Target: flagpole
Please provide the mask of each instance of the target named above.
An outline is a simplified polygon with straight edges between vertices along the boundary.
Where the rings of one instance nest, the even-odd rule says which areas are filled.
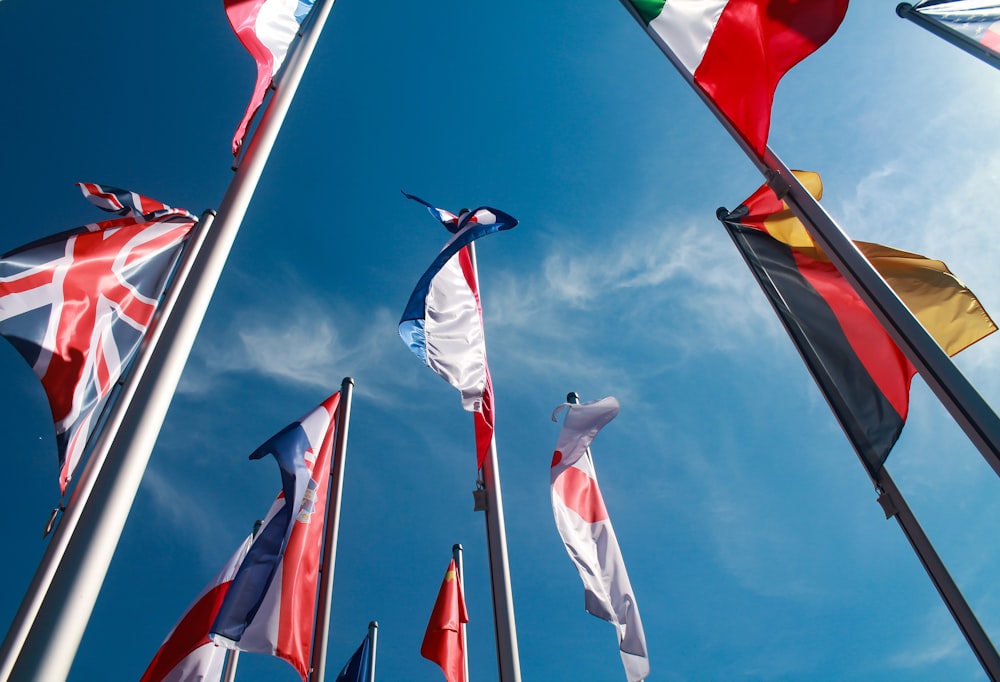
[[[216,221],[207,237],[178,302],[178,314],[172,315],[164,324],[164,342],[153,351],[147,373],[136,388],[135,407],[124,418],[102,471],[96,479],[90,501],[82,511],[78,526],[68,542],[64,556],[24,642],[10,679],[49,682],[66,679],[142,478],[154,444],[201,323],[263,169],[334,1],[319,0],[314,8],[317,16],[290,58],[218,210]]]
[[[629,0],[619,0],[657,45],[762,174],[768,184],[800,220],[837,269],[857,292],[977,449],[996,474],[1000,477],[1000,419],[917,319],[826,211],[768,146],[763,157],[758,156],[707,95],[694,81],[692,74],[684,67],[659,35],[647,26]]]
[[[899,17],[906,19],[927,30],[931,33],[995,68],[1000,69],[1000,56],[994,51],[961,32],[954,29],[944,23],[933,19],[916,10],[910,3],[903,2],[897,5],[896,12]]]
[[[461,544],[454,544],[452,548],[453,552],[453,559],[455,560],[458,573],[459,586],[464,599],[465,590],[464,573],[463,548]],[[469,682],[468,656],[467,643],[467,624],[459,622],[463,654],[463,662],[464,682]]]
[[[375,682],[375,676],[376,654],[378,631],[378,625],[377,621],[370,621],[368,630],[369,644],[369,661],[368,674],[366,682]]]
[[[488,452],[481,469],[485,502],[485,519],[490,570],[499,677],[500,682],[521,682],[513,602],[506,538],[504,515],[495,434],[491,439]],[[479,283],[475,243],[469,243],[468,248],[477,290],[479,292]]]
[[[46,593],[93,489],[95,481],[105,462],[116,432],[128,411],[140,380],[149,365],[150,358],[162,335],[164,325],[174,308],[214,219],[215,211],[205,211],[189,238],[189,242],[175,270],[172,282],[157,310],[155,316],[115,399],[82,471],[71,492],[70,499],[50,540],[0,649],[0,681],[8,678]]]
[[[878,501],[885,513],[887,519],[894,516],[940,595],[989,678],[994,682],[1000,681],[1000,655],[921,527],[884,466],[874,481],[879,496]]]
[[[314,630],[312,657],[312,671],[310,675],[310,682],[324,682],[325,677],[330,615],[336,558],[347,443],[354,381],[350,376],[342,380],[337,422],[337,428],[333,464],[331,468],[325,524],[325,534],[320,572],[321,577]]]
[[[855,447],[856,454],[879,494],[878,500],[888,519],[895,516],[903,532],[959,628],[989,677],[995,682],[1000,681],[1000,656],[909,507],[884,466],[874,472],[862,452]],[[755,267],[747,246],[734,231],[728,230],[732,240],[774,309],[817,384],[821,386],[828,382],[817,373],[823,371],[811,362],[795,339],[786,317],[781,313],[776,302],[779,295],[772,282]],[[825,391],[821,391],[834,414],[839,417],[839,413]],[[855,444],[846,427],[840,423],[850,442]],[[720,219],[729,212],[721,208],[717,211]]]

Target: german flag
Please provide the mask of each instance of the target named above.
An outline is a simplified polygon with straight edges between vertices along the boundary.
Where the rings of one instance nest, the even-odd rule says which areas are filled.
[[[907,418],[910,382],[916,371],[849,283],[845,280],[785,204],[765,184],[732,212],[721,211],[719,216],[778,315],[851,442],[874,477],[879,472],[898,437]],[[943,262],[873,243],[854,243],[945,351],[951,356],[998,329],[971,291],[951,273]],[[822,183],[817,173],[794,172],[816,199],[822,196]]]

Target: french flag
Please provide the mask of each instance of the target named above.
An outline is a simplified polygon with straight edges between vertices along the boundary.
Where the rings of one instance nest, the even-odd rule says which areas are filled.
[[[477,467],[481,468],[492,439],[493,423],[492,386],[488,368],[477,278],[468,245],[480,237],[515,228],[517,219],[497,209],[484,207],[462,212],[458,216],[434,207],[420,199],[406,195],[428,207],[433,215],[455,233],[420,279],[407,304],[399,324],[399,335],[415,355],[460,392],[464,410],[476,413]],[[448,215],[454,218],[454,229],[450,228]]]
[[[223,672],[225,650],[212,642],[209,637],[209,630],[240,566],[250,547],[253,539],[251,534],[243,543],[218,574],[195,601],[163,643],[141,678],[140,682],[181,682],[185,680],[220,680]]]
[[[238,154],[244,140],[250,120],[262,103],[272,79],[284,62],[289,46],[294,39],[302,23],[314,4],[314,0],[224,0],[225,8],[230,24],[240,41],[256,61],[258,73],[253,93],[245,114],[236,131],[232,145],[234,155]]]
[[[261,528],[233,580],[210,629],[210,638],[223,647],[278,656],[289,662],[305,681],[307,676],[315,615],[317,585],[337,410],[340,397],[339,391],[300,420],[288,426],[251,454],[251,460],[273,455],[279,463],[283,488],[264,520]]]
[[[613,396],[582,404],[562,404],[553,414],[553,421],[561,410],[568,410],[551,464],[551,498],[556,526],[569,555],[575,564],[585,588],[585,607],[587,612],[616,626],[621,657],[628,682],[638,682],[646,678],[650,671],[645,636],[631,584],[627,574],[622,554],[599,487],[589,447],[596,434],[619,413],[619,404]]]

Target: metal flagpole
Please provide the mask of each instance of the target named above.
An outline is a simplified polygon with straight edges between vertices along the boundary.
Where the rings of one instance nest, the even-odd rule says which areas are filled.
[[[352,397],[354,382],[352,378],[347,377],[342,380],[337,421],[337,429],[329,485],[325,523],[325,533],[320,572],[321,578],[314,630],[312,653],[312,671],[310,675],[310,682],[324,682],[326,667],[326,659],[333,585],[340,517],[341,503]]]
[[[375,682],[375,670],[378,629],[378,625],[377,621],[370,621],[368,630],[369,644],[369,661],[368,676],[365,682]]]
[[[895,517],[947,607],[989,678],[994,682],[1000,681],[1000,655],[927,537],[884,466],[874,481],[879,495],[878,500],[888,518]]]
[[[453,559],[455,560],[458,573],[459,586],[464,599],[465,590],[464,573],[463,548],[461,544],[454,544],[452,548],[453,552]],[[467,624],[459,622],[463,654],[463,662],[464,682],[469,682],[468,656],[467,643]]]
[[[504,515],[495,434],[481,470],[488,552],[489,558],[499,677],[500,682],[521,682],[513,602],[506,539]],[[477,292],[479,284],[475,244],[471,242],[468,246]]]
[[[319,0],[315,8],[316,18],[289,59],[282,78],[275,90],[220,206],[213,228],[208,234],[184,290],[180,292],[176,313],[164,322],[163,342],[152,353],[148,371],[135,390],[134,409],[123,419],[105,465],[96,480],[89,503],[80,511],[81,517],[26,638],[10,679],[52,682],[66,678],[88,622],[177,383],[268,156],[334,1]]]
[[[768,184],[789,206],[834,265],[856,291],[917,370],[937,397],[973,443],[993,470],[1000,476],[1000,419],[942,349],[826,211],[771,150],[767,147],[763,158],[758,156],[719,110],[715,104],[695,82],[690,72],[684,67],[659,35],[647,27],[629,0],[620,0],[731,135],[766,179]]]
[[[173,280],[160,305],[117,396],[98,437],[74,486],[64,512],[50,540],[0,649],[0,681],[8,678],[34,619],[80,518],[80,514],[91,494],[95,481],[105,462],[116,432],[129,408],[140,380],[147,368],[153,351],[161,338],[164,325],[174,308],[215,216],[214,211],[206,211],[193,229],[190,240],[174,273]]]
[[[996,682],[1000,679],[1000,656],[913,514],[884,466],[874,474],[862,452],[855,447],[855,451],[879,495],[878,499],[888,519],[894,516],[962,632],[990,679]],[[800,354],[852,445],[854,441],[826,391],[821,389],[824,383],[815,364],[811,362],[793,334],[785,315],[778,308],[777,299],[780,295],[766,276],[759,273],[758,268],[754,267],[749,247],[734,232],[729,230],[732,240],[757,280]],[[719,208],[720,217],[729,211]]]
[[[952,28],[945,23],[934,19],[921,13],[910,4],[905,2],[898,4],[896,10],[897,15],[914,23],[995,68],[1000,69],[1000,56],[993,50],[959,31]]]

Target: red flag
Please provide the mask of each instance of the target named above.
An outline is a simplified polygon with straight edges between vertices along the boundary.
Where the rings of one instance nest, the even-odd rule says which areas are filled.
[[[431,615],[421,648],[421,655],[439,665],[444,673],[446,682],[465,682],[464,667],[464,652],[461,626],[469,621],[462,592],[455,560],[451,559]]]
[[[696,85],[710,98],[738,132],[758,154],[762,155],[767,142],[773,96],[779,81],[785,73],[824,44],[838,28],[847,10],[848,0],[715,0],[696,3],[659,0],[629,0],[654,40],[667,48],[682,66],[690,72]]]

